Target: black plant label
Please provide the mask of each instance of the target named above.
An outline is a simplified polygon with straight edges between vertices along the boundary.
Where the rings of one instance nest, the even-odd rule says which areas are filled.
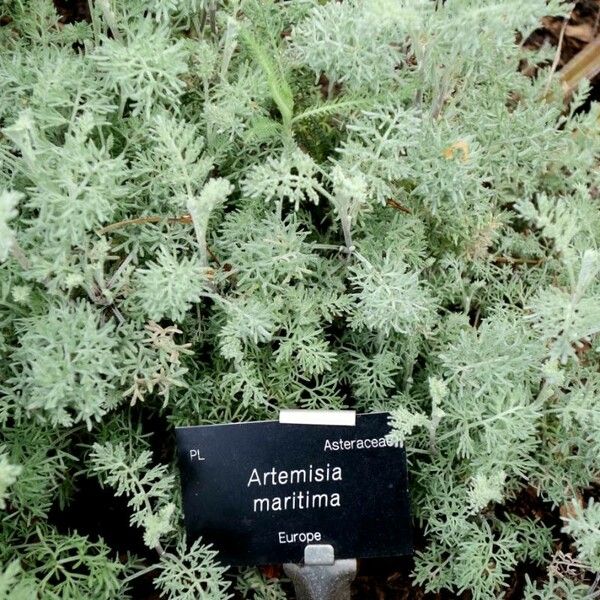
[[[406,461],[405,450],[386,438],[390,430],[387,413],[357,415],[355,426],[281,424],[273,421],[186,427],[177,428],[176,435],[183,490],[183,504],[186,528],[190,542],[200,537],[219,551],[219,558],[223,563],[233,565],[254,565],[301,561],[307,544],[332,544],[336,558],[376,557],[409,554],[412,550]]]

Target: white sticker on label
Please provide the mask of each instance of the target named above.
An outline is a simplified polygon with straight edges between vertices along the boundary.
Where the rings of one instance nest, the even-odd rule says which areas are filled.
[[[356,422],[356,411],[352,410],[331,410],[287,409],[281,409],[279,416],[279,422],[287,424],[327,425],[350,426],[355,426]]]

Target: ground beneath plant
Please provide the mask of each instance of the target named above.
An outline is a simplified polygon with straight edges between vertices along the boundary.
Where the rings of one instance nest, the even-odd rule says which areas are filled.
[[[95,482],[86,481],[81,484],[72,504],[66,512],[55,511],[51,518],[61,530],[75,529],[93,538],[100,535],[125,558],[127,552],[132,552],[151,561],[157,558],[148,553],[141,542],[141,534],[136,536],[129,526],[129,515],[126,503],[113,497],[111,493],[100,489]],[[353,588],[353,598],[357,600],[469,600],[471,596],[468,591],[460,595],[445,593],[426,594],[422,588],[412,586],[410,576],[413,566],[413,559],[409,557],[361,560],[358,564],[358,573]],[[562,19],[546,18],[542,27],[534,33],[527,43],[533,48],[548,44],[557,47],[564,26],[564,34],[560,52],[559,69],[600,33],[600,0],[583,0],[578,2],[566,26]],[[560,534],[561,523],[560,511],[542,502],[531,489],[526,489],[508,507],[510,511],[520,515],[540,518],[555,534],[556,550],[569,551],[569,541]],[[508,584],[504,600],[519,600],[522,596],[526,573],[532,578],[545,576],[535,565],[524,564],[519,566]],[[54,0],[64,23],[88,19],[89,13],[87,0]],[[135,600],[158,600],[159,596],[152,586],[152,577],[148,576],[137,580],[133,590]],[[270,578],[284,576],[280,566],[262,568],[263,576]],[[600,76],[594,82],[593,98],[600,101]],[[425,543],[418,529],[415,534],[415,549],[422,548]],[[284,585],[292,598],[293,594],[289,583]],[[156,423],[156,429],[164,431],[164,424]],[[93,522],[89,515],[94,515]]]

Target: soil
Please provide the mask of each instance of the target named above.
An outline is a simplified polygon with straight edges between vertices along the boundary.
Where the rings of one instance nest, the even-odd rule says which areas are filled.
[[[90,13],[88,0],[53,0],[59,14],[61,15],[61,21],[65,24],[67,24],[79,21],[90,21]]]
[[[143,545],[139,536],[129,526],[129,510],[124,499],[114,497],[110,491],[102,490],[95,481],[81,479],[72,503],[66,511],[54,510],[50,518],[61,531],[75,530],[94,539],[100,536],[123,557],[131,552],[151,562],[156,558]],[[447,593],[426,594],[421,588],[412,586],[410,576],[413,566],[413,559],[409,557],[359,560],[358,573],[353,588],[353,600],[469,600],[471,596],[469,592],[458,595]],[[600,32],[600,0],[583,0],[578,2],[565,28],[559,64],[559,69]],[[560,535],[561,522],[560,511],[543,503],[532,490],[525,489],[508,507],[500,508],[524,516],[539,517],[555,532],[557,550],[570,551],[568,540]],[[562,19],[546,18],[541,26],[526,43],[531,49],[548,43],[556,48],[564,23]],[[54,0],[64,23],[89,19],[88,0]],[[535,565],[520,565],[509,584],[503,600],[517,600],[521,598],[526,573],[533,578],[544,575]],[[134,581],[133,596],[136,600],[158,600],[159,596],[152,584],[152,578],[149,574]],[[281,566],[262,567],[263,576],[270,578],[283,576]],[[594,81],[593,98],[600,101],[600,76]],[[163,423],[152,423],[166,435],[153,437],[163,440],[169,436]],[[415,545],[417,550],[425,544],[418,530]],[[290,583],[284,585],[292,598]],[[166,447],[154,449],[164,455]]]

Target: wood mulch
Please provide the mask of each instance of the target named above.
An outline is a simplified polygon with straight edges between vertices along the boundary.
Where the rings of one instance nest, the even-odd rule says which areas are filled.
[[[559,68],[563,66],[579,52],[591,41],[600,34],[600,0],[580,0],[576,5],[566,25],[559,63]],[[563,18],[546,17],[543,21],[543,26],[532,34],[528,41],[528,46],[533,48],[540,47],[545,43],[557,47],[564,23]]]

